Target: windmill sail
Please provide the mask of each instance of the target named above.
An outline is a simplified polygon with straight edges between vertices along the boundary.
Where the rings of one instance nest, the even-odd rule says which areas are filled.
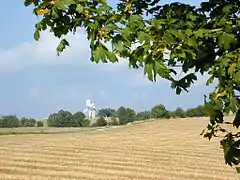
[[[87,99],[86,102],[86,109],[82,112],[87,113],[88,111],[88,118],[95,118],[96,116],[96,108],[94,103],[91,103],[90,99]]]

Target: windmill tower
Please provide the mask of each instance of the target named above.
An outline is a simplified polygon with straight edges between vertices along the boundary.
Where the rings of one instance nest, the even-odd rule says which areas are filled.
[[[88,113],[88,118],[95,118],[96,116],[96,108],[94,103],[91,103],[90,99],[87,99],[86,102],[86,109],[82,112],[87,113]]]

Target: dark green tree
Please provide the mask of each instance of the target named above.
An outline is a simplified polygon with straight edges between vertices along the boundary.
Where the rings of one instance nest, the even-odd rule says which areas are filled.
[[[120,125],[124,125],[126,124],[134,121],[136,117],[135,111],[133,109],[122,107],[120,107],[117,111],[117,115],[119,119],[119,123]]]
[[[50,114],[47,120],[47,123],[49,127],[58,127],[59,123],[58,124],[59,119],[58,121],[59,118],[58,113],[54,113]]]
[[[192,108],[190,108],[186,110],[186,116],[189,117],[195,117],[197,113],[196,114],[196,109]]]
[[[239,21],[240,5],[240,0],[212,0],[204,1],[197,7],[186,4],[174,2],[170,4],[160,5],[160,0],[129,0],[119,1],[116,9],[110,6],[106,0],[66,0],[61,1],[53,0],[25,0],[25,6],[33,5],[35,15],[41,16],[40,20],[36,25],[36,30],[34,34],[34,39],[39,40],[41,31],[49,30],[57,37],[61,39],[60,43],[57,47],[57,52],[60,53],[69,45],[65,35],[69,33],[75,33],[78,28],[82,27],[86,29],[87,36],[90,42],[91,56],[91,61],[98,63],[118,62],[120,57],[127,59],[131,68],[143,68],[145,73],[151,81],[155,81],[158,76],[171,81],[171,86],[179,95],[183,90],[188,92],[188,89],[197,79],[196,73],[211,75],[206,84],[211,85],[215,79],[217,81],[216,89],[205,98],[205,106],[210,119],[207,130],[203,132],[204,137],[211,138],[217,136],[219,131],[223,131],[225,123],[224,114],[231,112],[236,113],[236,117],[233,121],[231,125],[235,127],[240,127],[239,111],[240,107],[240,66],[239,62],[240,50],[240,25]],[[231,148],[235,149],[240,148],[238,141],[240,137],[240,133],[224,131],[225,135],[220,144],[224,150],[226,163],[231,165],[240,163],[240,153],[232,153]],[[174,67],[180,66],[182,71],[178,72],[184,75],[181,79],[178,73]],[[136,48],[132,48],[134,44]]]
[[[36,120],[36,119],[31,118],[29,119],[28,119],[27,123],[27,127],[32,127],[36,126],[37,121]]]
[[[155,106],[151,109],[151,117],[156,118],[166,118],[167,112],[167,111],[164,105],[160,104]]]
[[[117,113],[115,109],[107,108],[103,109],[100,109],[98,112],[97,116],[102,117],[100,116],[105,117],[116,117],[117,115]]]
[[[50,114],[50,115],[48,119],[48,126],[53,127],[73,127],[74,123],[71,112],[65,110],[61,110],[56,113]]]
[[[7,128],[15,128],[20,126],[20,122],[17,116],[15,115],[10,115],[6,116],[2,116],[0,119],[0,127]]]
[[[199,117],[207,116],[207,114],[205,110],[205,107],[203,105],[198,105],[200,106],[196,107],[197,113],[196,115]]]
[[[83,112],[79,111],[75,113],[72,115],[72,125],[73,127],[77,127],[84,126],[85,114]]]
[[[200,117],[207,116],[207,114],[206,114],[204,106],[200,105],[199,106],[195,108],[191,108],[187,110],[185,114],[186,114],[187,117]]]
[[[27,127],[27,125],[28,119],[24,117],[23,116],[20,120],[20,125],[23,127]]]
[[[39,127],[43,127],[44,125],[43,121],[37,121],[36,126]]]
[[[89,121],[91,120],[85,119],[82,121],[82,127],[89,127],[91,122]]]
[[[149,111],[143,111],[138,113],[137,112],[136,119],[137,120],[144,120],[152,118],[151,117],[151,112]]]
[[[178,108],[174,111],[173,112],[173,113],[175,117],[184,118],[186,117],[185,112],[182,108]]]
[[[20,120],[20,125],[23,127],[34,127],[36,124],[36,120],[32,118],[28,119],[29,118],[22,117]]]
[[[168,109],[165,113],[165,117],[166,119],[170,119],[172,116],[171,111],[168,111]]]

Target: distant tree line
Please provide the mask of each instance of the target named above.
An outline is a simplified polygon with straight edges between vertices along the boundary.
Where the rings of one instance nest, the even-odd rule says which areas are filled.
[[[84,113],[80,111],[73,114],[70,112],[66,110],[61,110],[56,113],[50,114],[48,119],[47,122],[48,126],[53,127],[86,127],[90,125],[90,121],[85,118],[85,114]]]
[[[43,126],[43,122],[41,121],[37,121],[36,119],[30,118],[29,119],[24,117],[20,119],[15,115],[7,115],[9,116],[4,116],[0,117],[0,128],[9,128],[26,127],[41,127]]]
[[[116,120],[115,118],[118,118],[118,122],[114,121],[114,125],[122,125],[130,123],[136,121],[145,120],[153,118],[158,119],[165,118],[163,119],[175,118],[196,117],[200,117],[207,116],[203,105],[200,105],[195,108],[190,108],[185,111],[181,108],[177,108],[176,110],[172,111],[167,110],[163,104],[160,104],[155,106],[150,110],[146,111],[142,111],[137,113],[132,109],[131,108],[121,107],[116,110],[115,109],[107,108],[99,110],[98,115],[101,119],[101,125],[103,124],[107,125],[109,123],[102,123],[104,117],[107,118],[111,117]],[[98,125],[97,121],[94,125]]]
[[[190,108],[185,111],[180,108],[175,109],[177,110],[171,111],[167,110],[163,104],[160,104],[155,106],[150,110],[136,113],[133,109],[121,106],[117,110],[110,108],[100,109],[97,114],[98,118],[92,123],[89,119],[88,120],[83,112],[79,111],[73,114],[66,110],[61,110],[55,113],[50,114],[47,120],[48,127],[85,127],[94,126],[92,127],[101,126],[111,126],[124,125],[136,121],[145,120],[153,118],[158,119],[165,118],[163,119],[176,118],[194,117],[198,117],[207,116],[204,110],[204,106],[199,106],[195,108]],[[24,117],[20,119],[15,115],[10,115],[6,116],[2,116],[0,119],[0,127],[5,128],[28,127],[43,127],[43,121],[37,121],[32,118],[28,118],[30,119]]]
[[[152,118],[163,118],[167,119],[172,118],[177,118],[194,117],[202,117],[207,116],[206,111],[205,113],[204,106],[202,105],[200,105],[195,108],[186,109],[188,110],[184,111],[182,108],[178,108],[175,110],[171,111],[166,109],[164,105],[160,104],[155,106],[149,111],[143,111],[136,114],[136,120],[144,120]]]

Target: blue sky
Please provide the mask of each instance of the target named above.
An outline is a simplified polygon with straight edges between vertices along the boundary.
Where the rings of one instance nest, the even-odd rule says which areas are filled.
[[[155,83],[149,82],[141,70],[137,70],[129,69],[127,63],[123,61],[117,64],[95,64],[90,62],[89,57],[88,41],[81,29],[76,36],[69,36],[71,47],[58,58],[55,49],[59,41],[47,33],[43,33],[40,42],[35,42],[33,38],[34,26],[37,19],[32,13],[32,9],[23,6],[23,0],[16,1],[3,1],[2,7],[7,7],[0,10],[0,20],[1,24],[0,37],[0,81],[1,85],[0,92],[0,115],[13,114],[20,116],[42,118],[48,117],[49,114],[60,109],[67,109],[73,112],[84,109],[85,103],[85,99],[89,98],[96,102],[97,108],[102,108],[109,107],[116,108],[123,106],[133,108],[137,111],[151,109],[154,105],[162,103],[169,109],[174,109],[180,106],[184,108],[194,107],[203,103],[203,95],[211,91],[211,88],[205,86],[206,77],[201,77],[199,81],[191,88],[189,93],[184,93],[181,95],[175,95],[175,91],[171,89],[169,83],[160,79]],[[194,4],[199,4],[200,0],[189,1],[182,1],[183,2]],[[11,6],[11,13],[8,11]],[[164,3],[170,1],[161,1]]]

